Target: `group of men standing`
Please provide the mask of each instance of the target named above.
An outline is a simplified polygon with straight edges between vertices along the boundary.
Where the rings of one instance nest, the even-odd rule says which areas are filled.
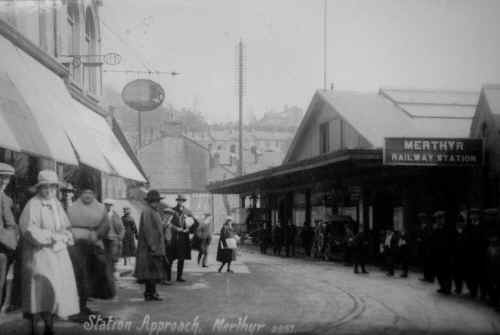
[[[185,260],[190,260],[192,247],[190,234],[195,235],[196,247],[199,251],[198,263],[205,267],[208,248],[211,238],[210,230],[207,222],[199,222],[184,205],[186,198],[178,194],[176,207],[170,208],[161,202],[163,198],[158,191],[152,190],[147,193],[145,200],[147,205],[141,214],[138,238],[138,244],[135,271],[135,275],[139,282],[145,285],[144,297],[146,301],[158,301],[162,300],[156,289],[157,284],[171,285],[172,276],[172,264],[176,259],[177,263],[176,282],[184,282],[183,273]]]
[[[479,297],[483,300],[489,300],[493,303],[498,304],[499,297],[498,286],[500,285],[497,266],[500,248],[499,242],[498,222],[494,219],[493,225],[489,225],[484,216],[489,214],[476,209],[469,210],[468,220],[460,214],[454,223],[450,224],[447,221],[447,216],[445,212],[440,211],[434,214],[434,223],[424,214],[420,215],[421,228],[418,241],[421,251],[424,274],[422,281],[433,282],[436,278],[440,287],[438,292],[445,294],[451,294],[454,287],[454,294],[462,294],[465,285],[471,297]]]
[[[266,222],[259,230],[259,237],[260,249],[263,254],[267,253],[267,249],[271,247],[274,255],[281,255],[284,249],[286,257],[295,256],[296,252],[296,247],[297,227],[293,222],[283,226],[278,223],[272,226]]]

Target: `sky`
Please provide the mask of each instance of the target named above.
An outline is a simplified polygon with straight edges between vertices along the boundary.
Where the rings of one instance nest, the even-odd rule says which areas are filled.
[[[106,66],[105,70],[143,70],[147,67],[159,71],[175,71],[182,74],[174,77],[167,75],[140,75],[105,72],[104,84],[120,91],[127,82],[140,77],[153,79],[161,84],[166,92],[166,102],[178,107],[196,108],[212,123],[237,120],[236,45],[241,38],[245,46],[245,110],[259,117],[268,111],[280,111],[286,105],[294,105],[306,109],[315,91],[323,87],[323,22],[324,0],[104,0],[100,14],[102,33],[103,52],[118,52],[123,57],[120,65]],[[500,83],[500,0],[327,0],[327,67],[328,87],[333,84],[335,90],[376,91],[381,87],[466,90],[479,91],[483,83]]]

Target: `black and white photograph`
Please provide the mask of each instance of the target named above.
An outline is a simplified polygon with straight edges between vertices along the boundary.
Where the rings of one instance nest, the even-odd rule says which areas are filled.
[[[220,335],[500,335],[500,0],[0,0],[0,335]]]

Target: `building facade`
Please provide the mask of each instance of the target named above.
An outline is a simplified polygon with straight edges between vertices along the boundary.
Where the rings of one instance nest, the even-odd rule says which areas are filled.
[[[128,144],[118,139],[105,110],[99,104],[102,93],[102,73],[101,34],[99,10],[103,3],[95,0],[43,0],[37,1],[7,0],[0,3],[0,47],[2,54],[0,61],[0,83],[2,90],[0,98],[0,116],[2,123],[0,134],[0,160],[9,162],[16,166],[17,173],[13,185],[15,193],[20,198],[28,198],[26,187],[33,184],[38,170],[45,168],[55,169],[64,181],[75,184],[78,175],[85,171],[94,176],[99,189],[99,196],[121,198],[128,196],[126,190],[130,182],[146,182],[137,163],[125,148]]]

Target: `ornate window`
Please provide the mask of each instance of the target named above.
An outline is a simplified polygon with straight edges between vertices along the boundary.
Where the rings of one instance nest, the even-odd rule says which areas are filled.
[[[80,55],[80,40],[79,36],[80,28],[79,30],[80,18],[78,4],[76,1],[68,1],[67,10],[68,34],[68,42],[67,51],[68,55],[72,55],[74,60],[74,56]],[[81,62],[74,62],[69,65],[70,73],[73,80],[78,83],[81,83],[81,67],[76,65]]]
[[[86,61],[87,65],[85,67],[85,88],[92,93],[96,94],[98,85],[97,82],[97,68],[95,64],[97,64],[96,60],[97,48],[97,40],[96,27],[93,13],[91,9],[87,7],[85,14],[85,33],[86,55],[87,53]]]

